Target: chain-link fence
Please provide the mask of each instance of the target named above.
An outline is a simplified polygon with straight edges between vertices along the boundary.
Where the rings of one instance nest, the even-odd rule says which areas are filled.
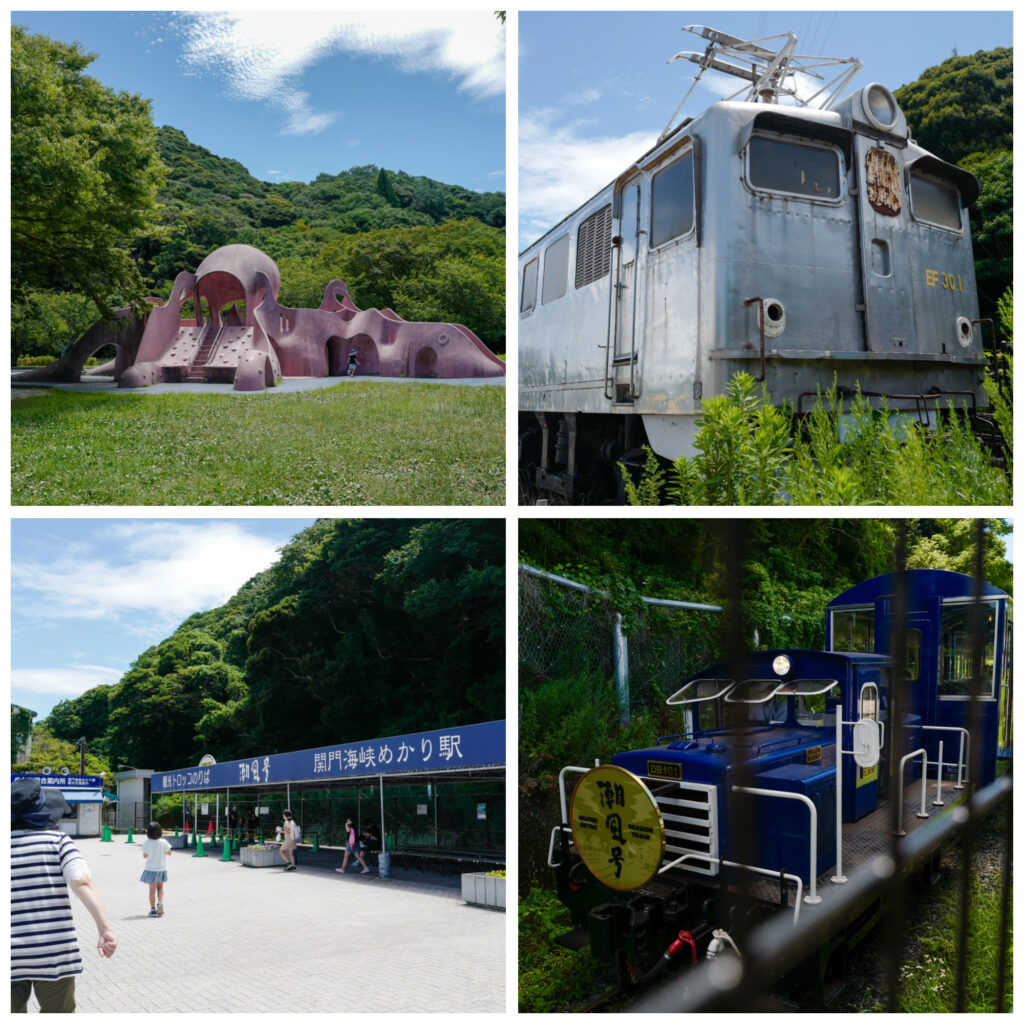
[[[593,674],[603,678],[616,677],[621,701],[627,697],[629,709],[660,704],[687,678],[709,661],[714,653],[716,606],[642,598],[642,607],[632,609],[625,618],[614,609],[607,595],[574,581],[522,565],[519,572],[519,662],[521,679],[527,683],[573,674]]]

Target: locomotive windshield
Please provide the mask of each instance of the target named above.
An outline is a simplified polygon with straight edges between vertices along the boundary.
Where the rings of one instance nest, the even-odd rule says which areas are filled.
[[[832,611],[832,650],[838,652],[873,653],[875,649],[874,624],[874,610],[870,608]]]
[[[748,173],[750,184],[756,188],[815,198],[836,200],[840,198],[840,176],[839,155],[834,149],[798,142],[753,135],[749,144]]]
[[[915,219],[935,225],[957,231],[961,229],[961,206],[959,192],[953,183],[912,170],[910,176],[911,205]]]

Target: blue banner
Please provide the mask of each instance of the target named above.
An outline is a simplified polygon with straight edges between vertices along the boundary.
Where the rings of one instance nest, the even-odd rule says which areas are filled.
[[[11,774],[11,782],[21,779],[34,779],[39,781],[40,785],[55,788],[69,789],[74,788],[101,788],[103,784],[103,776],[83,776],[52,774],[47,775],[41,774]]]
[[[505,721],[486,723],[357,742],[336,744],[328,747],[281,754],[264,755],[241,760],[153,774],[151,784],[154,795],[162,792],[280,784],[288,782],[331,781],[412,773],[435,772],[505,764]]]

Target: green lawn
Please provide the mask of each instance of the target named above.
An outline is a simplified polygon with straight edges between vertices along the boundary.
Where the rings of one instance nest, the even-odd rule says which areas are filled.
[[[294,505],[503,504],[505,500],[504,388],[423,384],[382,384],[375,382],[301,393],[254,395],[95,395],[63,391],[12,400],[11,447],[13,505]]]

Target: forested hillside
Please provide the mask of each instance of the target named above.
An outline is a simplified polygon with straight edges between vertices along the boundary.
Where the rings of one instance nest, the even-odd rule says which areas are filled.
[[[169,638],[142,653],[117,685],[95,689],[57,705],[43,726],[61,740],[87,739],[90,752],[110,761],[160,769],[194,764],[206,752],[220,760],[504,718],[505,708],[505,657],[504,522],[499,520],[321,520],[291,541],[275,565],[255,577],[221,608],[192,615]]]
[[[12,355],[56,356],[102,314],[151,294],[165,299],[176,274],[193,270],[214,248],[238,242],[259,247],[279,263],[282,273],[281,303],[319,306],[327,284],[336,277],[345,280],[360,308],[392,306],[401,317],[463,323],[499,354],[505,350],[504,299],[505,194],[476,191],[396,170],[367,166],[341,170],[329,166],[311,182],[266,183],[257,179],[241,164],[192,143],[181,128],[153,126],[149,101],[108,89],[84,72],[94,58],[75,45],[31,34],[16,25],[12,27]]]
[[[1013,177],[1012,172],[1013,96],[1013,48],[1001,48],[953,57],[927,70],[917,79],[894,93],[907,118],[912,137],[925,148],[973,173],[981,183],[981,196],[969,210],[982,317],[994,317],[998,301],[1012,284]]]

